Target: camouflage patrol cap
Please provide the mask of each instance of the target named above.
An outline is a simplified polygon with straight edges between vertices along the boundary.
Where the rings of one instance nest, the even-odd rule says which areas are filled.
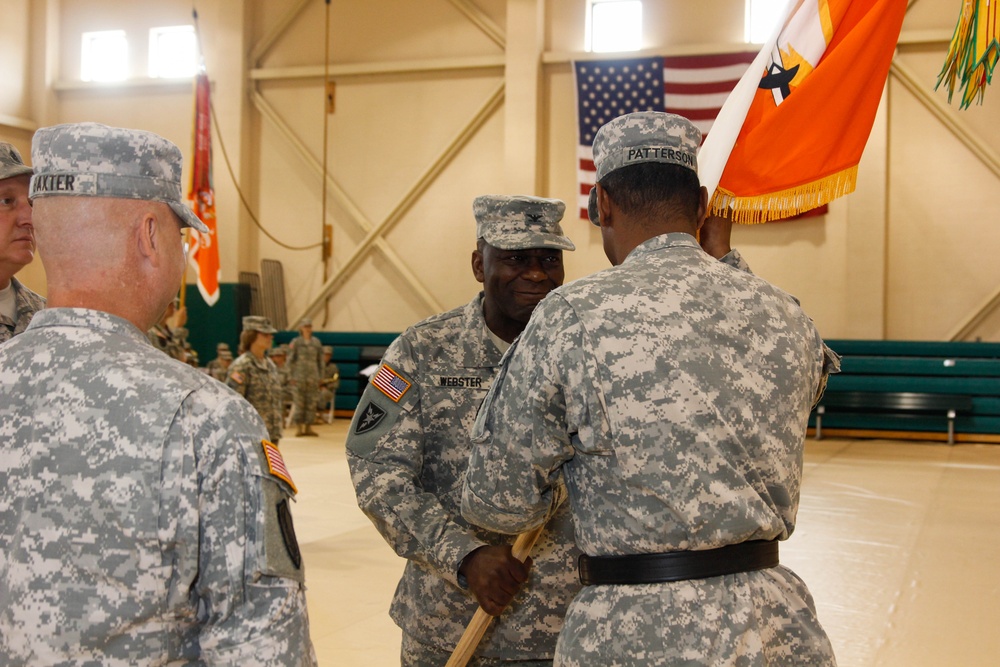
[[[268,350],[268,354],[270,357],[279,356],[287,356],[288,350],[286,345],[282,344],[274,347]]]
[[[312,327],[312,322],[310,318],[302,318],[298,324],[298,328],[300,329],[307,326]]]
[[[477,236],[493,247],[505,250],[518,250],[540,248],[575,250],[575,245],[565,235],[559,223],[565,212],[564,201],[530,196],[484,195],[474,199],[473,211],[477,224]]]
[[[255,331],[266,334],[273,334],[278,331],[272,327],[268,318],[261,316],[246,316],[242,318],[242,326],[244,331],[248,330]]]
[[[9,143],[5,142],[0,142],[0,180],[11,178],[23,175],[31,175],[33,172],[32,168],[25,165],[19,152],[16,147]]]
[[[233,355],[230,349],[226,348],[226,349],[218,351],[218,357],[222,359],[232,359]]]
[[[322,348],[323,353],[328,354],[332,354],[333,352],[333,348],[332,346],[324,345]]]
[[[34,173],[30,185],[29,195],[32,199],[50,196],[85,196],[148,200],[163,202],[180,218],[183,225],[208,234],[208,228],[183,201],[181,185],[182,156],[178,147],[163,137],[147,131],[119,128],[89,122],[40,128],[32,139],[32,158]]]
[[[228,351],[230,350],[230,346],[226,343],[225,342],[221,342],[217,344],[217,352]]]
[[[593,157],[596,170],[595,182],[599,183],[606,176],[619,168],[646,162],[654,162],[674,164],[691,169],[697,173],[697,156],[702,140],[701,131],[687,119],[678,115],[661,112],[646,111],[628,114],[615,118],[600,128],[595,136],[593,146]],[[592,188],[589,195],[588,216],[595,225],[599,225],[596,201],[596,188]]]

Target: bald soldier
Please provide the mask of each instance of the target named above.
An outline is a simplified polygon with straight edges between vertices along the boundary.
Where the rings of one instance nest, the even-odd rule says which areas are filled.
[[[32,169],[26,166],[18,150],[10,143],[0,142],[0,344],[25,330],[34,313],[44,308],[45,300],[16,279],[14,275],[34,259],[35,243],[31,207],[28,196],[28,190]]]
[[[315,664],[306,612],[303,565],[288,507],[296,489],[259,416],[244,399],[198,370],[157,352],[144,335],[179,289],[185,262],[183,227],[208,231],[181,199],[181,154],[175,145],[152,133],[84,123],[42,128],[33,136],[31,189],[40,253],[48,277],[49,307],[35,315],[26,331],[0,348],[0,665],[50,664],[119,666],[180,664],[294,666]]]
[[[564,280],[563,251],[575,249],[559,224],[565,209],[563,201],[533,197],[489,195],[476,198],[473,208],[477,233],[477,248],[472,254],[471,269],[484,290],[466,305],[415,324],[393,341],[361,399],[347,438],[348,458],[359,504],[394,550],[408,560],[389,612],[403,632],[401,664],[407,667],[440,667],[445,664],[479,605],[498,618],[486,633],[472,665],[550,665],[566,605],[578,588],[574,568],[577,555],[566,510],[559,511],[547,526],[535,550],[531,570],[511,555],[510,537],[470,526],[459,514],[460,491],[469,453],[469,431],[478,407],[494,379],[502,354],[523,328],[538,303]]]
[[[555,291],[541,304],[503,364],[477,418],[462,504],[463,514],[470,522],[501,532],[520,533],[544,522],[561,484],[567,485],[581,558],[578,571],[584,587],[569,606],[554,663],[566,667],[605,665],[818,666],[836,664],[806,584],[778,561],[778,544],[795,529],[807,417],[836,361],[794,298],[746,271],[737,270],[703,251],[694,235],[705,219],[708,192],[699,185],[695,162],[702,135],[688,119],[648,111],[617,118],[601,128],[593,141],[598,184],[591,194],[590,218],[599,226],[611,267]]]

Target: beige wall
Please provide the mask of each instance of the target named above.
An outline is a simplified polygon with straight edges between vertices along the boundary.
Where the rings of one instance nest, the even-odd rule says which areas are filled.
[[[325,279],[348,267],[330,296],[328,317],[321,303],[313,314],[324,329],[396,331],[431,313],[466,302],[478,289],[468,264],[475,237],[470,203],[478,193],[518,191],[564,199],[575,211],[575,105],[570,59],[583,48],[584,0],[379,0],[330,4],[330,61],[336,86],[335,113],[327,116],[322,82],[327,4],[297,0],[201,0],[196,3],[221,132],[214,145],[223,281],[235,281],[240,270],[258,271],[260,259],[277,259],[283,264],[290,318],[315,302]],[[985,104],[965,111],[946,105],[944,115],[958,130],[950,129],[893,74],[861,165],[857,192],[832,203],[825,218],[738,228],[733,236],[756,272],[799,297],[827,338],[944,339],[996,295],[1000,266],[990,260],[998,248],[1000,179],[995,157],[1000,151],[1000,88],[987,89]],[[85,30],[120,26],[143,38],[149,27],[190,22],[190,1],[43,0],[31,4],[30,25],[4,25],[0,66],[0,136],[26,147],[32,124],[87,120],[153,129],[190,151],[192,87],[142,82],[112,88],[78,85],[79,34]],[[646,0],[644,46],[648,53],[720,50],[740,44],[743,32],[743,0]],[[939,107],[946,95],[932,90],[956,19],[958,2],[919,0],[908,11],[898,64]],[[565,226],[579,250],[567,256],[568,279],[606,267],[598,232],[569,214]],[[253,213],[279,244],[260,232],[242,205],[222,158],[221,137]],[[1000,318],[986,317],[967,336],[1000,341]],[[319,247],[324,223],[333,225],[333,260],[324,268]],[[323,215],[324,124],[329,189]],[[955,137],[964,131],[984,158]],[[145,53],[137,50],[136,66],[144,66]]]

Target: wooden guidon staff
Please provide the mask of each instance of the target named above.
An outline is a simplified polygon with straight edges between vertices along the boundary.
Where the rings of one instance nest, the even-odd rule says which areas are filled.
[[[476,611],[454,650],[445,667],[465,667],[471,658],[493,618],[480,607]],[[518,536],[512,547],[513,556],[524,562],[544,528],[544,523],[535,528]]]

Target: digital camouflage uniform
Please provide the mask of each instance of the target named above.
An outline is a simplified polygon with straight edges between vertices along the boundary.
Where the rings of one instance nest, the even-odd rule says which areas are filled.
[[[21,333],[26,329],[34,314],[45,307],[45,299],[23,285],[16,278],[12,277],[11,282],[15,297],[15,303],[16,319],[12,319],[0,314],[0,344]]]
[[[335,408],[336,392],[340,385],[340,373],[338,365],[331,361],[325,365],[319,398],[319,405],[325,409],[332,407]]]
[[[258,359],[249,351],[240,355],[230,366],[226,380],[226,384],[246,399],[254,407],[265,423],[271,442],[277,444],[282,436],[282,416],[283,412],[280,379],[276,365],[268,358]]]
[[[298,336],[290,342],[287,363],[290,369],[290,375],[293,382],[294,408],[293,423],[310,425],[315,422],[319,395],[319,383],[323,369],[322,343],[314,336],[307,340],[303,336]]]
[[[147,332],[147,337],[152,345],[172,358],[183,361],[187,358],[185,350],[188,333],[187,329],[183,327],[177,327],[172,329],[166,325],[156,324]]]
[[[463,498],[463,514],[475,523],[516,534],[538,524],[548,509],[553,486],[562,479],[568,488],[579,547],[591,556],[711,549],[748,540],[785,539],[794,531],[807,417],[829,369],[822,339],[794,299],[761,279],[710,258],[691,235],[677,233],[654,237],[633,250],[623,263],[555,290],[540,304],[507,358],[475,424],[473,450]],[[833,665],[834,657],[806,586],[786,567],[674,583],[585,586],[570,606],[557,652],[556,665]]]
[[[287,354],[286,356],[286,362],[278,367],[279,382],[282,390],[282,400],[284,404],[291,404],[294,400],[294,392],[291,383],[291,370],[287,362]]]
[[[302,566],[287,507],[295,489],[269,470],[262,443],[267,433],[247,401],[199,371],[153,351],[142,332],[121,318],[94,310],[57,308],[39,312],[24,333],[0,348],[0,663],[6,667],[49,664],[118,666],[184,664],[268,665],[315,665],[309,637]]]
[[[226,382],[228,375],[229,369],[223,365],[220,359],[216,358],[209,362],[206,367],[208,374],[215,379],[222,382]]]
[[[233,358],[231,350],[229,348],[228,344],[220,343],[217,347],[217,357],[206,364],[206,369],[209,375],[215,379],[222,382],[226,382],[229,368],[232,364]],[[224,365],[223,360],[229,360],[229,366]]]
[[[460,515],[461,488],[469,453],[469,432],[477,408],[493,380],[502,355],[486,328],[481,295],[465,306],[424,320],[406,330],[390,346],[360,401],[347,439],[347,453],[359,504],[397,554],[408,559],[390,609],[391,618],[404,630],[404,654],[409,638],[451,652],[478,607],[473,595],[458,582],[458,570],[463,558],[480,545],[510,543],[513,538],[470,526]],[[555,515],[530,556],[535,560],[527,583],[500,617],[492,621],[476,655],[507,660],[551,659],[566,606],[579,587],[575,567],[576,551],[566,507]]]

